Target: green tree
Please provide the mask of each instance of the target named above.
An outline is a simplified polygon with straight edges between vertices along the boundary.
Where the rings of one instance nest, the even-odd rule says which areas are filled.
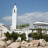
[[[29,23],[24,24],[27,26],[25,27],[29,27],[30,26]]]
[[[30,26],[29,23],[25,23],[27,24],[23,24],[18,27],[22,28],[29,27]]]

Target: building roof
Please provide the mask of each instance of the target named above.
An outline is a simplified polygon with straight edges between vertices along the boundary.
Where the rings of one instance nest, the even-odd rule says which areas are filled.
[[[37,25],[48,26],[48,23],[44,22],[36,22],[32,25]]]

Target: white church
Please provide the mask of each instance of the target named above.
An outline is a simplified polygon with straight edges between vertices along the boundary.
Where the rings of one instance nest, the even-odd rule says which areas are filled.
[[[10,33],[14,32],[13,31],[17,33],[25,33],[26,35],[26,40],[28,40],[28,34],[32,32],[32,30],[30,30],[26,28],[27,29],[21,29],[23,30],[19,29],[16,28],[17,24],[17,15],[18,17],[17,12],[17,7],[15,3],[13,10],[12,8],[12,25],[10,26],[5,26],[4,24],[0,23],[0,39],[4,39],[5,37],[4,38],[4,33],[6,33],[8,31]]]

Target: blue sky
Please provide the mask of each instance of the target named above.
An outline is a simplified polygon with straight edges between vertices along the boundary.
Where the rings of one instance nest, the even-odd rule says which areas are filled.
[[[18,21],[19,23],[18,24],[26,23],[26,22],[32,24],[37,21],[40,20],[40,21],[45,21],[48,22],[48,0],[0,0],[0,18],[1,19],[0,22],[8,25],[12,23],[6,20],[5,18],[9,17],[8,18],[11,18],[12,15],[12,8],[14,7],[14,5],[16,3],[18,9]],[[37,19],[38,17],[39,19]],[[27,17],[30,16],[30,17]],[[42,14],[44,14],[42,15]],[[26,17],[24,18],[24,17]],[[29,18],[31,18],[29,19]],[[22,19],[20,20],[20,19]],[[43,17],[44,17],[44,18]],[[37,20],[36,19],[37,19]],[[46,20],[47,20],[47,21]]]
[[[44,12],[48,11],[48,0],[0,0],[0,10],[1,16],[10,15],[11,15],[11,12],[14,5],[16,3],[18,10],[18,15],[21,15],[27,12],[34,12],[39,11]],[[5,11],[5,12],[4,13],[4,11]],[[3,14],[2,15],[2,13],[3,13]]]

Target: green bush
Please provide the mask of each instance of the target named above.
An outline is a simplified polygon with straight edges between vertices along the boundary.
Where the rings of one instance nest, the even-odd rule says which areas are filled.
[[[8,31],[7,33],[4,33],[6,37],[6,40],[11,40],[11,35]]]
[[[26,34],[25,33],[21,34],[20,34],[13,32],[10,34],[8,31],[6,34],[5,32],[6,39],[4,40],[13,40],[13,42],[16,41],[19,36],[21,37],[21,40],[26,40]]]
[[[5,40],[11,40],[16,41],[17,37],[18,39],[19,34],[14,32],[11,33],[11,34],[8,32],[3,34],[7,37],[6,38]]]
[[[22,34],[20,34],[21,40],[26,40],[26,34],[24,33]]]
[[[17,37],[18,39],[19,34],[14,32],[12,32],[11,37],[13,41],[16,41]]]
[[[48,40],[48,34],[44,35],[46,36],[45,39],[47,42]]]
[[[46,35],[44,35],[41,33],[42,34],[38,33],[32,33],[32,38],[35,39],[46,39]]]
[[[35,39],[39,39],[39,34],[37,33],[32,33],[32,38]]]
[[[37,30],[37,32],[35,33],[33,32],[27,36],[32,37],[32,39],[43,39],[47,41],[48,41],[48,34],[45,33],[47,32],[42,33],[43,30],[47,30],[45,29],[39,28],[35,29],[32,31]]]
[[[42,37],[44,40],[48,41],[48,34],[43,35]]]
[[[42,29],[40,28],[35,29],[38,31],[36,33],[32,33],[32,38],[35,39],[42,39]]]
[[[37,28],[37,31],[39,35],[39,39],[42,39],[42,29],[41,28]]]

